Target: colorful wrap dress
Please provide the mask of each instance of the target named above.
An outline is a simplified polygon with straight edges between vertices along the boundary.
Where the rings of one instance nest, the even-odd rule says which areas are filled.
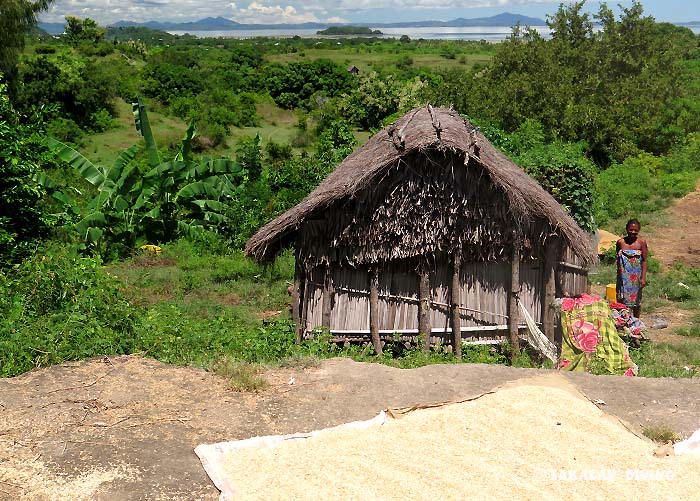
[[[618,268],[616,290],[617,302],[621,303],[631,309],[639,307],[641,303],[642,290],[640,286],[642,271],[642,261],[643,259],[641,250],[622,250],[619,255],[617,261]]]

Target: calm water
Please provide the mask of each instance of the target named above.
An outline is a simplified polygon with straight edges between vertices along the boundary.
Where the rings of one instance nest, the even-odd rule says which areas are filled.
[[[502,41],[511,33],[511,27],[419,27],[417,28],[379,28],[384,34],[381,38],[398,38],[406,34],[412,39],[416,39],[475,40]],[[189,34],[199,37],[246,38],[261,37],[291,37],[295,36],[308,37],[315,37],[318,29],[268,29],[266,30],[235,30],[213,31],[190,31]],[[549,35],[549,27],[533,27],[544,36]],[[168,31],[175,35],[184,35],[186,31]]]
[[[407,35],[413,39],[472,40],[501,41],[508,37],[512,31],[510,27],[419,27],[417,28],[379,28],[384,34],[381,38],[398,38],[403,35]],[[317,29],[268,29],[264,30],[235,30],[213,31],[168,31],[175,35],[182,35],[186,33],[202,38],[209,37],[238,38],[271,37],[291,37],[295,36],[308,37],[316,37]],[[532,27],[545,37],[549,37],[550,31],[547,26]],[[690,29],[696,34],[700,34],[700,25],[690,26]]]

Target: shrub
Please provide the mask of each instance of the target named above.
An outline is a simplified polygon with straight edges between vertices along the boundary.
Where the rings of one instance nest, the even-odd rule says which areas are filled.
[[[571,215],[576,222],[585,230],[591,231],[595,228],[592,205],[593,199],[592,187],[595,167],[583,154],[584,144],[554,144],[534,146],[517,157],[517,163],[560,203]],[[530,146],[525,143],[524,147]]]
[[[56,48],[50,45],[44,44],[38,44],[34,49],[35,53],[38,54],[53,54],[56,52]]]
[[[0,278],[0,375],[5,377],[19,374],[35,367],[106,354],[123,354],[132,352],[137,319],[137,314],[122,295],[122,284],[104,271],[99,258],[79,257],[73,251],[63,248],[50,248],[29,258],[15,269]]]
[[[56,118],[49,123],[47,127],[47,132],[50,136],[54,137],[60,141],[76,145],[83,145],[84,131],[77,125],[75,121],[69,118]]]
[[[96,132],[103,132],[112,128],[116,126],[116,121],[112,115],[107,109],[101,109],[90,115],[90,121],[92,125],[92,129]]]

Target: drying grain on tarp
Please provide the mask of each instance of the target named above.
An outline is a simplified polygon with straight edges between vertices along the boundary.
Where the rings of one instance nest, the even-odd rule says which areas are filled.
[[[411,412],[400,419],[391,419],[384,425],[364,429],[333,429],[308,439],[291,441],[273,448],[252,448],[229,454],[224,463],[225,475],[236,487],[235,498],[247,499],[463,499],[467,497],[537,499],[547,498],[644,499],[696,499],[700,488],[700,460],[696,457],[653,458],[654,444],[630,432],[615,418],[609,417],[562,378],[529,379],[526,384],[509,385],[471,401]]]

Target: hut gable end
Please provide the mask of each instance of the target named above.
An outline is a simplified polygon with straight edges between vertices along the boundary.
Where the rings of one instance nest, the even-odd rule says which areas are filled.
[[[301,239],[301,254],[309,264],[330,261],[348,262],[355,265],[411,258],[442,253],[457,254],[469,261],[492,261],[503,259],[505,250],[510,246],[513,233],[507,229],[513,222],[504,193],[491,182],[488,172],[478,163],[459,153],[425,150],[404,157],[391,166],[381,180],[353,196],[337,203],[326,213],[323,221],[314,220],[310,225],[324,226],[308,232],[328,236],[322,239]],[[531,241],[539,241],[544,228],[530,225],[526,237]]]

